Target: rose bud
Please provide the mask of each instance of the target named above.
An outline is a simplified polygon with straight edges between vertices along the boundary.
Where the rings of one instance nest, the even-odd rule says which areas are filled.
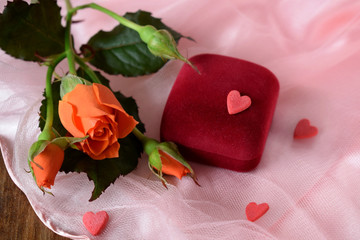
[[[77,145],[80,149],[94,159],[99,160],[107,158],[114,158],[119,156],[118,154],[120,146],[117,139],[126,137],[134,129],[138,122],[131,116],[127,114],[113,93],[110,89],[101,84],[94,83],[90,85],[77,84],[73,90],[65,94],[59,104],[59,116],[62,124],[67,131],[73,136],[77,138],[88,136],[89,137]]]
[[[190,171],[189,169],[170,155],[169,155],[165,152],[161,150],[158,150],[160,157],[162,166],[161,167],[161,171],[165,174],[174,176],[181,180],[182,177],[187,175]]]
[[[199,72],[197,68],[186,58],[182,56],[179,52],[175,41],[173,37],[170,32],[164,29],[157,30],[156,28],[150,25],[146,25],[141,27],[138,31],[141,39],[146,43],[149,50],[153,55],[160,57],[164,59],[178,59],[190,65],[194,69]]]
[[[64,158],[64,152],[66,148],[71,147],[76,147],[72,144],[80,142],[88,137],[81,138],[65,137],[59,137],[51,140],[39,140],[33,143],[29,150],[28,157],[28,163],[32,174],[36,182],[40,189],[44,192],[51,193],[44,190],[44,187],[49,188],[54,185],[54,181],[57,174],[62,165]]]
[[[45,187],[50,189],[54,184],[54,180],[63,162],[64,158],[64,150],[57,145],[53,143],[49,143],[40,153],[36,155],[30,163],[37,185],[42,189]]]
[[[189,174],[193,179],[195,183],[199,185],[196,179],[195,174],[193,170],[189,164],[185,161],[183,157],[178,150],[176,145],[171,142],[162,142],[164,143],[159,143],[154,147],[152,151],[149,155],[149,166],[152,171],[161,179],[165,187],[166,180],[162,177],[163,173],[169,175],[175,176],[179,179]],[[149,148],[145,148],[145,151],[151,149]]]

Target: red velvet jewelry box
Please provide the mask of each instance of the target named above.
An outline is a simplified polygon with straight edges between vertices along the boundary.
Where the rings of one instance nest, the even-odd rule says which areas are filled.
[[[225,56],[210,54],[202,54],[189,59],[198,68],[200,74],[186,64],[181,69],[171,91],[164,110],[161,125],[161,140],[175,142],[178,146],[180,151],[186,160],[192,161],[238,171],[248,171],[256,167],[261,159],[272,120],[279,92],[279,82],[272,72],[261,66],[247,61]],[[237,114],[229,114],[227,108],[227,95],[234,89],[251,98],[251,107]]]

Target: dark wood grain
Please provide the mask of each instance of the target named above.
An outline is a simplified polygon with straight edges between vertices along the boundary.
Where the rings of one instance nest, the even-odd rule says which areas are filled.
[[[1,153],[0,151],[0,240],[4,239],[9,240],[65,240],[67,239],[56,234],[50,230],[39,220],[22,191],[13,183],[6,170]]]

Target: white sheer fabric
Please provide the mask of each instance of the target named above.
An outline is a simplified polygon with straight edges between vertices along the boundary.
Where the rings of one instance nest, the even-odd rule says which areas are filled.
[[[150,0],[146,1],[98,0],[96,2],[121,14],[140,9],[150,11],[174,29],[197,40],[193,42],[183,39],[180,43],[180,52],[189,57],[202,53],[214,53],[236,57],[260,64],[272,70],[280,81],[281,88],[277,107],[262,161],[254,171],[242,173],[191,163],[198,176],[201,187],[196,186],[189,177],[180,181],[170,177],[168,190],[149,172],[145,157],[140,161],[137,169],[125,177],[121,177],[97,200],[88,203],[92,187],[85,174],[58,174],[53,191],[55,197],[43,195],[37,188],[30,174],[26,173],[27,165],[26,156],[29,147],[39,133],[37,127],[37,113],[44,85],[46,69],[37,65],[16,60],[0,51],[0,144],[8,172],[15,183],[26,195],[38,216],[49,228],[61,235],[74,239],[273,239],[360,239],[360,190],[358,182],[360,173],[360,110],[359,106],[360,72],[360,2],[351,0],[328,1],[324,0],[240,0],[207,1],[203,0]],[[158,138],[162,112],[172,85],[182,65],[180,61],[171,61],[157,73],[143,77],[126,79],[120,76],[110,76],[112,88],[136,99],[149,136]],[[82,10],[74,19],[85,21],[73,27],[77,47],[87,41],[89,37],[100,29],[110,30],[117,23],[108,17],[93,10]],[[96,212],[101,210],[108,211],[110,220],[103,233],[96,237],[91,236],[82,224],[82,215],[88,211]],[[315,138],[304,140],[293,140],[292,136],[296,123],[302,118],[308,118],[320,131]],[[253,201],[258,203],[267,202],[271,209],[255,223],[246,220],[245,208],[248,203]],[[66,64],[56,70],[62,74],[67,71]],[[84,0],[77,0],[72,3],[78,5],[89,2]],[[1,8],[6,4],[1,0]]]

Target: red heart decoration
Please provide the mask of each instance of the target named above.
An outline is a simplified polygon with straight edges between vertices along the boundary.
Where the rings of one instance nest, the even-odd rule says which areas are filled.
[[[252,202],[248,204],[246,208],[246,215],[248,220],[253,222],[260,218],[261,217],[268,211],[269,207],[270,206],[266,203],[259,204],[259,205],[254,202]]]
[[[301,139],[313,137],[317,135],[318,133],[318,129],[315,127],[310,125],[310,121],[307,119],[303,119],[299,121],[295,129],[294,134],[294,138],[297,139]]]
[[[105,227],[108,221],[109,217],[106,211],[101,211],[95,214],[92,212],[86,212],[83,216],[83,222],[86,228],[91,234],[95,236],[99,234]]]
[[[250,97],[246,96],[241,96],[239,91],[235,90],[231,90],[233,91],[230,91],[227,97],[227,105],[228,113],[231,114],[236,114],[241,112],[248,108],[251,104],[251,100]]]

